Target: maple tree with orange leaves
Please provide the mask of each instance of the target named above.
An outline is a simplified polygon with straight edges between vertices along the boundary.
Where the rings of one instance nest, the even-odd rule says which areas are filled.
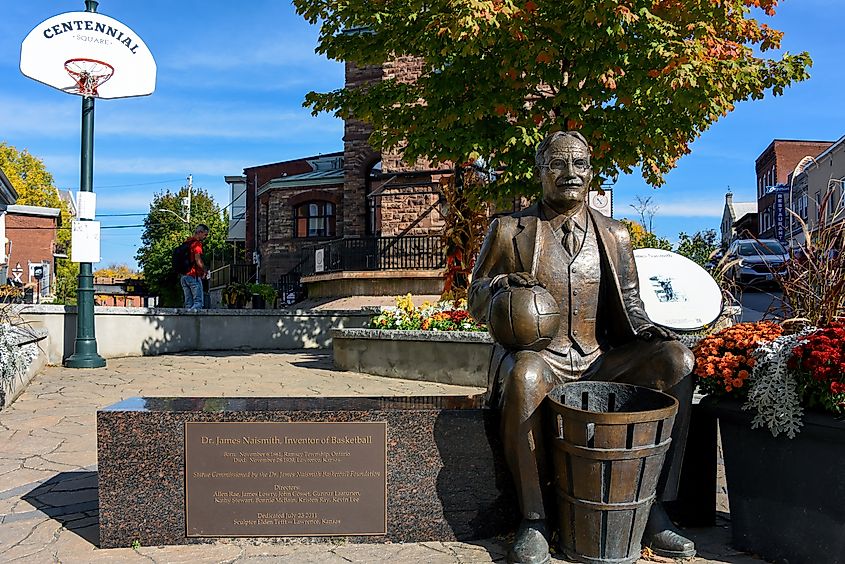
[[[360,66],[379,65],[395,57],[412,56],[424,60],[422,76],[410,83],[388,78],[361,88],[307,94],[305,104],[315,112],[332,112],[344,118],[354,116],[374,126],[369,143],[377,150],[400,149],[408,163],[422,157],[433,163],[464,163],[473,153],[485,157],[493,169],[506,171],[499,181],[490,185],[491,196],[532,195],[539,187],[531,182],[534,148],[550,130],[578,128],[594,148],[593,163],[597,179],[640,168],[646,181],[657,187],[701,133],[732,110],[738,102],[782,93],[787,86],[806,79],[811,61],[807,53],[767,55],[780,47],[783,34],[761,20],[774,17],[779,0],[428,0],[294,0],[297,11],[310,22],[321,25],[317,52]]]

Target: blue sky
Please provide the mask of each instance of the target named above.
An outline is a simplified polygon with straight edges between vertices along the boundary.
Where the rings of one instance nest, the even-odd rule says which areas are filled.
[[[143,217],[116,214],[145,214],[155,192],[182,187],[192,173],[195,187],[206,188],[222,205],[228,204],[229,194],[223,176],[240,173],[244,167],[342,149],[342,123],[329,115],[314,117],[300,103],[308,90],[326,91],[343,85],[343,65],[313,54],[318,31],[296,15],[291,5],[267,0],[253,0],[247,3],[191,0],[101,1],[98,10],[131,27],[151,49],[158,66],[157,88],[151,97],[96,101],[94,185],[102,227],[102,264],[125,263],[135,266],[134,255],[140,242],[141,228],[112,228],[141,224]],[[620,178],[614,189],[616,217],[637,216],[630,204],[637,197],[652,197],[658,208],[654,222],[657,233],[676,241],[679,232],[718,227],[728,186],[737,201],[754,200],[754,160],[773,138],[835,140],[845,133],[842,23],[845,19],[845,0],[786,0],[769,24],[786,32],[783,49],[793,52],[808,50],[813,58],[812,79],[788,89],[784,96],[739,104],[736,110],[702,135],[659,190],[647,186],[637,174]],[[79,176],[80,98],[54,90],[19,74],[20,41],[41,21],[63,12],[84,10],[84,0],[29,0],[25,2],[4,2],[0,33],[0,140],[42,158],[60,188],[78,189]]]

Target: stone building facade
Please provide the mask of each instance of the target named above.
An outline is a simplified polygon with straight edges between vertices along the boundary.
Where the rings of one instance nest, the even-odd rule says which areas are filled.
[[[258,264],[257,279],[264,282],[274,282],[300,264],[306,250],[329,239],[438,235],[444,226],[439,185],[441,176],[451,173],[450,163],[435,166],[427,162],[404,163],[398,151],[380,154],[367,144],[371,128],[360,120],[348,119],[344,125],[343,152],[334,153],[245,168],[242,176],[225,177],[244,182],[245,211],[244,248],[247,261],[254,257]],[[350,63],[346,63],[346,87],[355,87],[387,78],[413,82],[422,70],[422,62],[405,56],[379,66],[357,67]]]

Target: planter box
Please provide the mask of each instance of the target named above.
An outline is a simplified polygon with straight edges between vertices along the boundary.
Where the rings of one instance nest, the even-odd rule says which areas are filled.
[[[25,372],[12,378],[7,381],[0,383],[0,411],[12,404],[12,402],[20,396],[26,388],[33,377],[43,370],[47,363],[47,356],[44,351],[48,348],[46,340],[48,337],[47,331],[42,329],[31,329],[26,331],[18,331],[18,341],[26,343],[33,342],[30,346],[34,346],[38,348],[35,356]]]
[[[488,368],[492,351],[493,341],[487,332],[464,332],[416,331],[361,329],[334,329],[331,334],[335,368],[383,376],[467,386],[486,387]]]
[[[773,562],[845,564],[845,481],[841,478],[845,464],[845,422],[842,417],[818,413],[805,413],[804,426],[796,438],[773,437],[767,428],[751,429],[751,413],[741,410],[739,402],[712,401],[708,398],[703,402],[712,413],[718,417],[723,449],[732,524],[732,544],[736,549],[757,554]]]

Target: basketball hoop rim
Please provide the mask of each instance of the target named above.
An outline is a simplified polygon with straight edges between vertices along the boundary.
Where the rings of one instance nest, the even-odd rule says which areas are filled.
[[[79,57],[66,60],[64,64],[65,70],[76,83],[76,87],[77,93],[86,96],[98,96],[98,87],[108,81],[114,74],[114,67],[108,63],[96,59],[83,57]],[[90,63],[96,65],[101,65],[107,72],[94,73],[83,70],[81,71],[70,68],[73,63]]]
[[[69,72],[77,72],[67,68],[68,64],[78,62],[85,62],[94,63],[102,65],[106,67],[113,73],[114,71],[114,67],[108,63],[100,60],[89,58],[82,57],[78,58],[67,59],[64,64],[65,69]]]

